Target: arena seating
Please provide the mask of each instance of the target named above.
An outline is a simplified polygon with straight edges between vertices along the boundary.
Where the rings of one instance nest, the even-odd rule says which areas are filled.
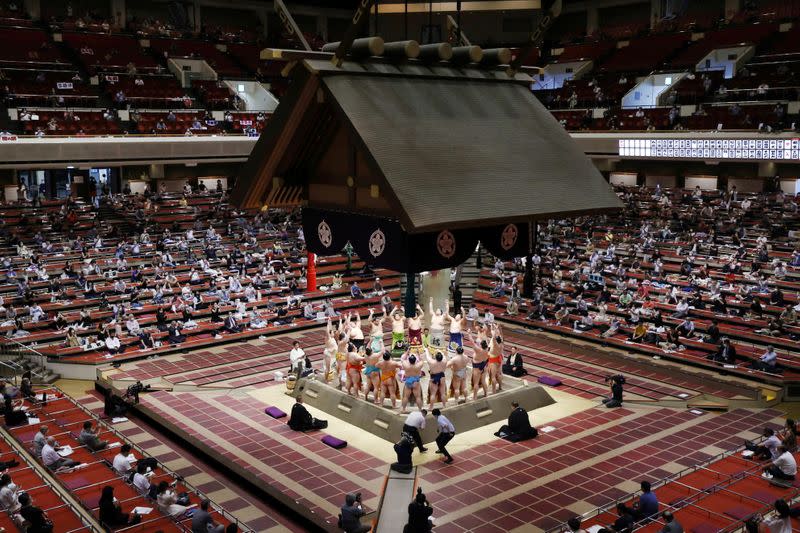
[[[129,512],[135,507],[150,507],[154,512],[143,516],[142,522],[133,528],[126,528],[121,531],[153,530],[157,528],[163,531],[184,531],[192,519],[184,514],[173,517],[165,516],[147,495],[142,495],[111,467],[112,458],[119,453],[119,445],[124,444],[133,445],[135,458],[139,459],[145,456],[134,443],[128,441],[110,425],[56,389],[40,391],[48,396],[47,404],[25,401],[26,406],[37,414],[40,423],[10,428],[10,434],[22,445],[29,449],[34,436],[42,425],[49,426],[48,436],[54,436],[61,446],[70,446],[73,450],[70,458],[83,464],[77,469],[54,473],[62,488],[70,493],[99,520],[98,507],[101,489],[106,486],[113,486],[115,496],[125,510]],[[174,490],[178,493],[186,492],[190,498],[190,506],[197,506],[206,496],[183,481],[176,479],[176,475],[160,466],[154,469],[149,482],[157,484],[161,481],[178,482]],[[98,431],[98,437],[114,445],[94,453],[79,442],[77,438],[85,421],[91,421]],[[226,514],[218,510],[213,510],[213,517],[216,522],[226,525],[231,521]],[[66,527],[67,523],[62,524],[59,519],[58,528]],[[37,498],[37,503],[41,506],[41,501]]]
[[[233,95],[230,88],[220,82],[212,80],[192,80],[192,88],[198,93],[208,109],[223,110],[231,108],[231,99]]]
[[[610,57],[601,64],[600,71],[633,73],[641,71],[649,72],[661,69],[668,59],[683,46],[690,39],[690,35],[683,33],[657,35],[632,39],[627,46],[615,50]]]
[[[765,39],[777,31],[777,24],[755,24],[712,31],[705,34],[704,38],[694,42],[670,61],[672,67],[693,67],[704,57],[715,48],[738,45],[742,43],[753,44],[757,46]]]
[[[661,504],[661,510],[671,510],[675,518],[687,531],[699,531],[711,528],[718,530],[730,530],[741,527],[746,520],[755,515],[767,514],[772,510],[775,500],[782,498],[791,503],[800,493],[796,482],[787,487],[778,486],[761,477],[763,464],[739,456],[741,448],[724,453],[711,460],[686,469],[657,483],[652,489]],[[612,508],[593,516],[582,524],[587,528],[597,525],[607,526],[615,521],[617,516]],[[661,516],[635,525],[635,531],[646,533],[659,531],[665,526]],[[636,493],[630,497],[618,500],[631,506],[640,493]],[[793,520],[793,529],[798,523]]]
[[[557,63],[564,63],[574,61],[589,60],[596,61],[611,52],[615,47],[615,43],[610,41],[588,43],[565,46],[562,53],[557,56]]]
[[[124,75],[106,75],[104,85],[105,90],[109,97],[116,100],[116,95],[120,90],[124,95],[124,101],[117,104],[121,107],[129,105],[133,108],[140,108],[145,109],[149,108],[160,109],[194,107],[194,101],[180,85],[177,79],[171,75],[130,76]]]
[[[717,321],[722,335],[730,338],[743,364],[724,368],[725,372],[771,383],[796,382],[800,376],[800,361],[796,356],[800,343],[796,324],[784,324],[780,332],[764,333],[770,326],[767,319],[775,319],[784,312],[786,306],[799,304],[793,293],[797,289],[796,266],[789,266],[789,277],[769,278],[773,263],[765,262],[762,272],[754,274],[745,269],[744,273],[733,275],[726,272],[718,257],[713,253],[697,260],[695,268],[702,269],[703,275],[737,285],[725,285],[721,290],[729,296],[726,313],[713,311],[710,296],[701,293],[706,306],[689,310],[698,332],[706,332],[712,319]],[[680,350],[665,350],[653,343],[629,342],[633,326],[628,322],[630,310],[615,303],[615,295],[607,304],[608,312],[623,321],[620,331],[608,337],[602,337],[603,323],[589,331],[573,330],[573,322],[580,319],[580,315],[572,312],[560,325],[552,320],[552,307],[546,321],[525,318],[527,304],[522,305],[517,316],[504,315],[505,299],[491,294],[493,287],[489,272],[484,272],[476,300],[495,309],[501,319],[621,347],[712,369],[720,369],[720,364],[710,359],[718,350],[718,343],[700,340],[697,336],[680,339]],[[647,303],[663,314],[665,328],[675,328],[682,320],[671,316],[675,311],[675,298],[667,298],[671,285],[691,295],[689,278],[680,274],[681,262],[686,258],[663,243],[658,245],[664,260],[665,283],[642,285],[641,281],[651,275],[652,263],[644,257],[640,248],[625,246],[621,258],[627,269],[635,260],[641,270],[626,270],[622,281],[631,283],[632,291],[639,291],[637,301]],[[569,293],[577,287],[575,283],[588,278],[574,272],[575,259],[562,263],[563,248],[553,256],[553,271],[545,270],[556,280],[575,279],[562,286],[567,295],[568,306],[575,303]],[[776,347],[781,368],[779,373],[752,368],[769,344]],[[635,219],[633,212],[652,214],[659,212],[652,197],[637,189],[634,193],[636,209],[628,215]],[[792,245],[773,238],[769,261],[790,262]],[[738,253],[755,254],[758,247],[754,239],[766,233],[756,225],[747,225],[751,234]],[[755,297],[763,300],[764,316],[749,315],[749,306]],[[617,278],[614,269],[603,269],[601,273],[607,285],[612,286]],[[568,246],[578,246],[578,260],[586,261],[592,253],[575,242]],[[785,293],[782,305],[769,303],[778,287]],[[754,289],[762,276],[769,282],[769,293]],[[686,205],[681,191],[669,191],[670,195],[675,194],[676,203]],[[556,296],[551,285],[546,298],[549,306]],[[591,289],[582,293],[592,301],[598,293]],[[770,207],[777,216],[782,213],[782,207],[771,203]],[[718,196],[715,190],[705,200],[712,202]],[[612,224],[607,229],[613,232],[621,230]],[[733,246],[722,240],[718,246]],[[750,211],[746,217],[755,218],[755,212]],[[673,246],[691,246],[688,242]],[[703,290],[695,284],[692,290]],[[598,237],[604,231],[598,228]]]
[[[78,55],[84,67],[92,74],[99,72],[128,72],[130,63],[141,73],[155,71],[159,65],[156,59],[145,52],[135,38],[122,35],[113,35],[90,33],[80,33],[64,32],[63,37],[63,42],[72,48],[73,52]]]
[[[39,109],[37,110],[29,110],[37,115],[40,119],[20,122],[20,129],[22,133],[32,135],[39,129],[46,135],[73,135],[77,134],[94,135],[109,135],[121,133],[118,120],[108,120],[104,118],[102,111],[70,111]],[[51,128],[49,124],[52,119],[55,124],[55,129]]]
[[[150,45],[153,50],[164,57],[197,58],[205,60],[214,71],[221,77],[241,77],[244,73],[242,69],[225,53],[221,51],[212,43],[203,41],[179,39],[157,39],[150,39]]]
[[[204,112],[196,111],[177,111],[172,113],[176,120],[170,120],[167,118],[170,112],[143,112],[138,114],[139,119],[136,124],[137,131],[140,133],[151,133],[173,135],[177,134],[179,135],[184,134],[187,130],[191,130],[195,134],[206,134],[219,133],[222,129],[214,122],[208,123]],[[156,126],[159,122],[164,125],[164,129],[160,129]]]
[[[54,532],[59,533],[73,532],[78,533],[87,533],[93,530],[85,525],[81,517],[69,503],[65,501],[60,487],[53,486],[52,482],[42,476],[39,470],[28,463],[26,457],[15,448],[4,434],[0,443],[0,461],[16,461],[20,464],[9,469],[8,474],[12,476],[13,482],[22,490],[30,494],[36,505],[45,511],[46,515],[55,525]],[[4,527],[6,531],[17,531],[18,527],[11,517],[5,512],[0,514],[0,527]]]
[[[3,73],[6,79],[5,83],[8,88],[8,94],[7,101],[9,105],[22,107],[39,106],[96,107],[98,96],[97,88],[89,85],[82,79],[76,79],[77,72],[64,70],[50,71],[38,69],[4,69]]]
[[[41,65],[47,65],[53,68],[61,68],[72,67],[60,48],[53,43],[51,37],[44,30],[34,29],[0,28],[0,46],[4,50],[0,60],[0,67],[11,67],[36,68]]]

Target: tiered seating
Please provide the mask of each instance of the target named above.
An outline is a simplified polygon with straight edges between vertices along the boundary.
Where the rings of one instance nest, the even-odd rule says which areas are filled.
[[[193,134],[214,133],[219,133],[221,130],[219,126],[214,124],[208,124],[205,118],[205,112],[193,111],[178,111],[173,113],[176,120],[167,120],[168,112],[159,113],[155,112],[140,113],[137,125],[137,131],[141,133],[150,133],[174,135],[177,134],[184,134],[187,130],[191,130]],[[164,125],[166,129],[160,129],[156,126],[160,123]]]
[[[706,463],[684,470],[660,483],[653,491],[660,502],[661,510],[670,510],[678,522],[689,531],[704,531],[710,528],[729,531],[743,526],[744,521],[755,515],[769,514],[776,499],[783,499],[790,503],[800,493],[795,482],[788,487],[777,486],[760,477],[763,466],[756,462],[739,457],[737,449]],[[597,525],[605,526],[613,523],[617,517],[612,508],[602,513],[597,513],[581,525],[587,528]],[[636,524],[634,531],[648,533],[660,531],[664,526],[664,520],[657,516],[655,520]],[[619,500],[628,505],[633,505],[636,494]],[[797,528],[797,522],[793,521],[793,526]]]
[[[89,533],[92,529],[86,526],[83,519],[69,503],[64,500],[61,488],[54,485],[40,473],[40,469],[28,463],[26,458],[21,454],[7,441],[4,435],[0,441],[0,460],[7,462],[16,461],[20,464],[9,469],[8,472],[19,489],[30,494],[35,505],[43,510],[47,516],[53,523],[55,533]],[[18,527],[9,515],[4,512],[0,514],[0,525],[6,532],[19,531]]]
[[[684,32],[679,34],[658,35],[633,39],[629,42],[628,46],[618,49],[606,60],[601,65],[600,70],[611,72],[634,72],[659,70],[665,62],[689,40],[690,36]]]
[[[233,120],[231,124],[232,131],[238,133],[244,132],[250,129],[254,129],[260,133],[268,121],[269,115],[265,113],[257,112],[234,112],[231,113]],[[259,119],[263,117],[263,121]]]
[[[723,71],[707,71],[709,72],[698,73],[691,80],[688,76],[683,78],[676,84],[673,87],[677,97],[677,103],[684,104],[695,104],[711,98],[717,90],[719,86],[723,81]],[[707,90],[705,79],[711,80]]]
[[[64,100],[63,105],[73,107],[92,107],[96,106],[98,96],[97,89],[89,85],[83,80],[75,79],[77,72],[64,70],[54,71],[11,69],[4,69],[3,73],[7,79],[9,90],[10,103],[17,106],[52,105],[59,102],[59,97]]]
[[[695,31],[700,31],[712,28],[724,17],[724,11],[717,5],[701,2],[690,2],[687,10],[685,14],[674,18],[660,20],[656,27],[655,31],[659,33],[690,30]]]
[[[781,383],[800,379],[800,360],[796,355],[800,346],[800,329],[796,323],[788,322],[779,330],[767,333],[769,319],[776,319],[787,307],[799,304],[794,292],[799,288],[796,266],[790,267],[787,277],[771,278],[772,265],[762,258],[755,262],[765,269],[755,276],[746,272],[732,275],[724,272],[720,256],[738,253],[743,261],[757,249],[755,238],[763,233],[754,223],[763,219],[775,219],[790,227],[797,227],[797,217],[774,207],[760,205],[751,209],[740,224],[747,227],[752,235],[739,247],[720,235],[714,249],[700,243],[693,273],[721,283],[720,291],[727,296],[726,313],[714,307],[703,283],[692,282],[679,272],[686,250],[692,243],[675,244],[658,241],[650,244],[650,254],[656,246],[663,257],[665,275],[653,279],[651,260],[644,257],[636,236],[631,235],[627,245],[620,244],[615,256],[625,270],[621,278],[618,270],[601,261],[595,269],[609,287],[619,283],[637,293],[634,309],[646,304],[660,313],[664,328],[675,329],[682,319],[674,317],[676,298],[666,298],[673,288],[690,295],[699,292],[702,303],[696,300],[689,312],[698,333],[706,333],[713,319],[719,323],[720,335],[729,337],[736,347],[739,360],[744,361],[744,366],[732,366],[724,371],[769,382]],[[672,349],[654,345],[654,341],[629,342],[633,330],[628,307],[617,303],[617,294],[609,293],[606,304],[609,315],[596,327],[584,332],[573,330],[573,322],[582,318],[570,308],[560,325],[552,320],[554,310],[550,307],[544,322],[536,315],[524,319],[528,306],[524,302],[518,315],[504,315],[506,300],[486,294],[492,287],[491,280],[484,278],[475,298],[481,303],[492,306],[503,319],[620,347],[626,350],[635,350],[708,368],[719,368],[719,364],[711,359],[718,351],[719,342],[702,341],[696,336],[681,339]],[[553,266],[553,272],[543,267],[544,302],[555,302],[555,289],[550,279],[563,280],[560,289],[565,292],[568,306],[574,305],[571,293],[589,278],[579,269],[593,252],[579,252],[588,236],[601,253],[606,244],[600,238],[605,230],[580,237],[566,245],[577,248],[575,257],[562,264],[564,249],[550,251],[546,263]],[[634,202],[622,218],[640,228],[638,216],[669,218],[643,190],[641,197],[633,193]],[[789,261],[795,241],[778,238],[772,235],[768,261]],[[781,373],[753,368],[768,344],[777,348]],[[750,310],[750,303],[757,295],[763,301],[764,316],[740,316]],[[600,337],[612,316],[622,321],[619,331],[613,335]],[[583,295],[593,310],[600,295],[598,288],[583,289]],[[762,273],[767,278],[770,294],[754,288]],[[783,305],[769,304],[778,288],[785,293]],[[643,309],[641,321],[652,324],[651,312]],[[611,232],[625,234],[625,230],[611,221]],[[704,199],[714,204],[719,201],[713,192]],[[677,209],[691,211],[700,209],[696,206]],[[657,342],[664,343],[663,333],[657,336]],[[686,206],[678,195],[676,205]],[[718,217],[726,211],[716,211]],[[635,260],[634,270],[628,270]]]
[[[174,39],[151,39],[150,45],[153,50],[167,57],[204,59],[220,77],[240,77],[244,74],[242,70],[228,55],[216,48],[213,43],[202,41]]]
[[[0,59],[0,67],[35,67],[46,64],[54,68],[66,67],[69,63],[62,51],[43,30],[33,29],[1,28],[0,33],[0,49],[4,50]]]
[[[159,67],[157,61],[143,50],[136,39],[128,36],[87,33],[76,33],[64,32],[62,41],[72,48],[88,71],[93,74],[100,72],[124,72],[128,70],[128,65],[133,64],[139,72],[146,72],[155,70]]]
[[[232,93],[229,87],[220,82],[213,80],[192,80],[192,88],[198,93],[208,109],[223,110],[232,108],[232,103],[231,101]]]
[[[110,135],[120,133],[119,123],[115,120],[104,119],[102,111],[68,111],[39,109],[30,111],[38,115],[39,120],[24,121],[20,122],[20,129],[23,134],[33,134],[40,130],[46,135],[73,135],[77,134],[94,135]],[[56,125],[55,130],[49,126],[53,119]]]
[[[188,96],[175,77],[170,75],[133,76],[115,75],[112,77],[106,76],[104,85],[109,97],[115,98],[118,91],[123,91],[125,102],[134,108],[152,108],[161,109],[194,107],[194,100]],[[137,85],[137,79],[143,82]]]
[[[618,130],[631,130],[640,131],[648,129],[648,125],[658,129],[670,129],[669,120],[668,116],[670,109],[662,107],[663,108],[656,108],[637,110],[627,109],[616,112]],[[635,116],[638,113],[645,115],[641,117]]]
[[[703,39],[694,42],[669,62],[674,67],[693,67],[704,57],[714,49],[737,45],[742,43],[758,45],[765,39],[777,31],[777,24],[754,24],[745,26],[733,27],[706,33]]]
[[[49,400],[46,405],[27,403],[30,408],[35,409],[41,423],[11,428],[10,433],[20,444],[29,447],[40,426],[45,424],[49,429],[48,436],[54,436],[61,446],[70,446],[74,453],[68,457],[82,463],[77,469],[54,473],[55,479],[99,520],[98,507],[101,490],[107,486],[113,487],[115,496],[125,511],[129,512],[135,507],[145,507],[153,509],[151,513],[144,515],[140,524],[122,531],[184,531],[190,528],[191,517],[184,514],[172,517],[162,514],[155,502],[143,495],[110,467],[114,457],[119,453],[119,446],[124,443],[131,444],[135,450],[134,455],[138,460],[146,456],[132,443],[128,442],[96,416],[56,390],[52,390],[59,398]],[[178,493],[187,492],[190,497],[190,507],[198,506],[204,495],[184,482],[176,480],[175,474],[157,466],[150,477],[151,484],[163,481],[178,482],[174,489]],[[116,445],[94,453],[76,439],[85,421],[95,423],[100,431],[100,438]],[[216,522],[226,525],[231,521],[224,512],[215,509],[212,514]]]
[[[722,124],[724,129],[756,129],[761,124],[772,125],[776,123],[775,106],[770,104],[764,105],[741,105],[738,114],[731,114],[731,106],[723,105],[702,105],[703,114],[695,114],[684,119],[687,128],[692,130],[717,129],[718,125]]]
[[[615,47],[615,43],[610,41],[595,42],[566,46],[561,54],[556,57],[558,63],[564,63],[573,61],[588,60],[596,61],[611,52]]]

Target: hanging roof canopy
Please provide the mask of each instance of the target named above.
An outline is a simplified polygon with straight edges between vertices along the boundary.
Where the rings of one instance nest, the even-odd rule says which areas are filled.
[[[233,201],[243,207],[260,207],[282,187],[302,187],[304,205],[323,210],[368,215],[397,220],[407,234],[495,226],[499,224],[613,211],[621,207],[620,201],[586,155],[530,91],[531,77],[518,72],[512,79],[502,70],[407,61],[401,64],[373,61],[345,61],[339,68],[318,54],[287,64],[290,87],[265,128],[233,192]]]

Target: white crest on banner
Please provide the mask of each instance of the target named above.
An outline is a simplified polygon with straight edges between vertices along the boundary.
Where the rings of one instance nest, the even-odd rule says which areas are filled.
[[[331,246],[332,242],[332,232],[330,227],[324,219],[318,224],[318,236],[321,243],[327,248]]]
[[[456,248],[456,241],[454,235],[448,230],[442,230],[437,237],[437,249],[441,256],[449,259],[455,254]]]
[[[373,257],[377,257],[381,255],[385,249],[386,243],[386,239],[384,234],[381,229],[376,229],[371,235],[369,241],[369,251]]]
[[[517,226],[514,224],[508,224],[504,229],[501,235],[501,247],[507,251],[511,249],[515,244],[517,240],[519,232]]]

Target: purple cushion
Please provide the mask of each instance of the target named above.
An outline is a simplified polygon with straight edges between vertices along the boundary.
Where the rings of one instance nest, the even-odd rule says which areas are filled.
[[[710,524],[702,523],[695,526],[691,529],[692,533],[718,533],[720,529],[719,527]]]
[[[537,380],[539,383],[547,385],[554,387],[559,386],[562,384],[561,380],[553,377],[547,376],[539,376]]]
[[[330,435],[326,435],[321,438],[323,443],[335,449],[339,449],[343,448],[347,446],[347,441],[345,441]]]
[[[265,408],[265,414],[266,414],[276,419],[281,418],[287,416],[286,413],[277,407],[273,406],[272,406]]]

